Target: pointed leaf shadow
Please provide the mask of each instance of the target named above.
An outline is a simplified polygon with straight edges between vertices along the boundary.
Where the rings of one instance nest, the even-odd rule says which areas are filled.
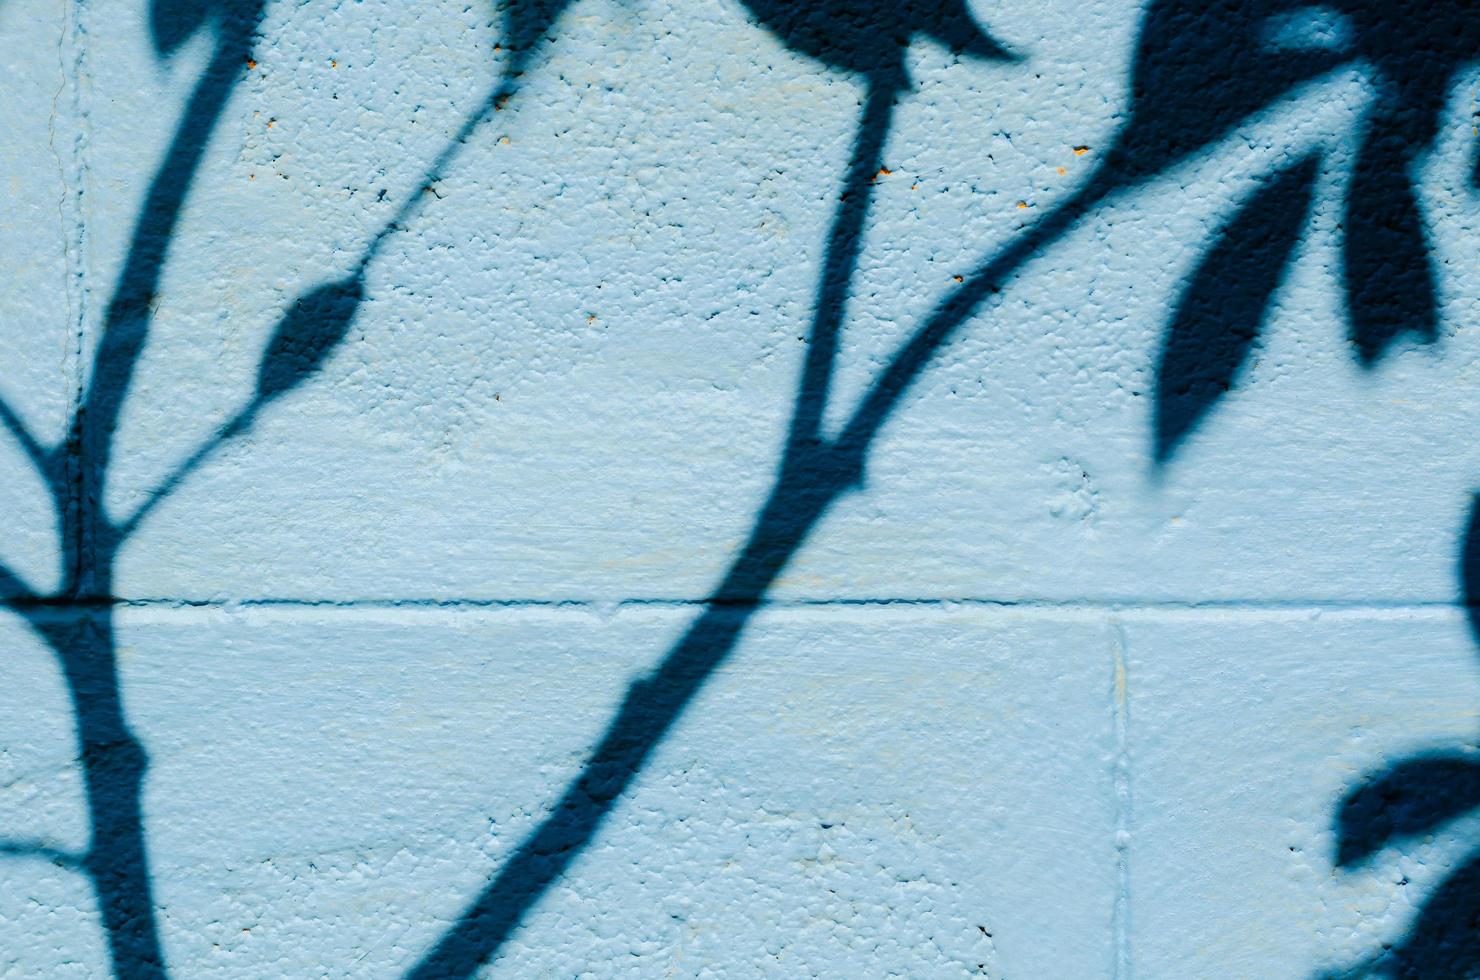
[[[344,340],[364,298],[363,280],[359,275],[322,284],[297,299],[277,325],[264,350],[257,375],[255,403],[259,406],[286,393],[318,372],[332,351]]]
[[[1337,814],[1337,866],[1349,869],[1367,860],[1383,848],[1432,832],[1451,820],[1480,806],[1480,755],[1457,753],[1435,753],[1408,758],[1369,778],[1347,795]]]
[[[1154,461],[1166,463],[1223,394],[1230,390],[1250,353],[1301,235],[1310,206],[1319,157],[1313,154],[1273,175],[1241,204],[1233,219],[1218,232],[1216,241],[1189,280],[1167,330],[1155,377],[1154,404]]]
[[[1360,364],[1371,367],[1403,334],[1413,334],[1420,342],[1431,343],[1437,339],[1440,321],[1436,277],[1430,254],[1430,242],[1409,169],[1412,143],[1400,131],[1384,132],[1378,122],[1363,142],[1346,197],[1342,259],[1343,279],[1349,318],[1349,337]]]

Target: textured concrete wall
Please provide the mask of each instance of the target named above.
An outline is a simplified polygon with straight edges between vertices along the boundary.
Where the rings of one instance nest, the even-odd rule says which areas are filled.
[[[719,976],[1141,978],[1474,975],[1480,685],[1463,568],[1472,491],[1480,486],[1474,97],[1479,50],[1462,4],[1124,2],[607,0],[502,5],[360,0],[2,0],[7,128],[0,140],[0,528],[0,849],[0,975],[22,977]]]

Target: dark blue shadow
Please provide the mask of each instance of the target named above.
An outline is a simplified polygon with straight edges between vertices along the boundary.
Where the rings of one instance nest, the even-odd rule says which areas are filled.
[[[1292,95],[1300,84],[1357,59],[1369,59],[1387,87],[1371,112],[1369,128],[1391,117],[1428,111],[1416,93],[1427,85],[1442,90],[1470,53],[1468,24],[1458,7],[1438,13],[1419,3],[1349,4],[1338,8],[1358,37],[1343,44],[1281,45],[1279,17],[1305,9],[1293,3],[1155,2],[1150,7],[1137,45],[1130,116],[1095,172],[1077,192],[995,252],[933,311],[876,378],[834,439],[820,430],[872,180],[895,93],[906,91],[902,51],[916,34],[986,58],[1005,61],[1007,49],[973,25],[961,4],[745,1],[748,7],[782,42],[831,66],[861,75],[868,87],[858,137],[829,239],[788,438],[773,489],[746,542],[698,619],[648,676],[633,684],[591,755],[542,823],[508,857],[495,877],[408,975],[417,980],[469,976],[495,956],[526,915],[590,842],[620,797],[716,668],[728,658],[777,577],[835,501],[862,483],[869,450],[880,429],[943,345],[1035,256],[1067,233],[1085,213],[1228,135],[1242,121]],[[1276,174],[1213,246],[1194,295],[1183,298],[1184,324],[1162,359],[1171,376],[1162,386],[1157,458],[1166,461],[1224,387],[1188,381],[1233,377],[1274,293],[1309,205],[1316,160],[1311,156]],[[1377,318],[1384,326],[1351,329],[1357,355],[1365,364],[1405,328]],[[1436,38],[1444,39],[1438,57],[1419,58],[1416,51],[1432,51]],[[1390,166],[1394,158],[1380,153],[1363,166]],[[1351,193],[1364,195],[1368,185],[1354,179]],[[1383,39],[1361,36],[1379,29],[1390,32]],[[1384,296],[1397,287],[1371,286]]]

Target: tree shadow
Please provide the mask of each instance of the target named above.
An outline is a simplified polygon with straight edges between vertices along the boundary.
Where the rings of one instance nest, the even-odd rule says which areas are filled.
[[[154,897],[141,801],[149,757],[126,719],[118,669],[113,578],[117,557],[147,511],[177,487],[179,472],[126,521],[113,520],[105,506],[115,429],[150,330],[158,289],[182,212],[211,139],[249,63],[265,0],[156,0],[150,6],[149,28],[157,56],[167,57],[200,31],[214,38],[210,59],[195,81],[162,159],[151,177],[101,323],[99,338],[62,442],[44,446],[7,403],[0,402],[0,421],[16,440],[45,484],[55,510],[63,575],[56,591],[38,591],[8,568],[0,567],[0,603],[20,616],[55,655],[69,694],[90,830],[87,848],[75,855],[38,842],[0,841],[0,857],[45,859],[86,876],[96,897],[113,976],[126,980],[154,980],[168,975]],[[191,458],[202,458],[223,439],[246,431],[262,408],[311,376],[331,348],[343,337],[354,312],[341,283],[315,291],[288,310],[263,353],[254,397],[230,424]]]
[[[938,305],[876,376],[835,438],[820,431],[874,174],[895,94],[904,89],[900,49],[916,33],[987,58],[1003,59],[1007,51],[971,24],[963,5],[873,2],[746,0],[747,7],[785,44],[835,67],[863,74],[868,86],[858,136],[826,248],[809,343],[794,401],[792,422],[772,487],[746,541],[696,620],[650,674],[634,683],[579,773],[494,877],[407,976],[419,980],[469,976],[497,954],[530,910],[576,859],[704,684],[731,653],[778,576],[838,498],[862,485],[869,450],[882,427],[943,345],[1034,257],[1063,237],[1085,214],[1226,137],[1239,123],[1293,95],[1300,86],[1344,64],[1365,60],[1384,86],[1369,113],[1367,145],[1397,120],[1439,105],[1459,65],[1473,52],[1463,10],[1406,3],[1344,3],[1336,12],[1350,21],[1350,38],[1289,43],[1279,18],[1308,11],[1307,5],[1267,0],[1208,4],[1202,0],[1159,0],[1150,6],[1137,41],[1130,115],[1097,170],[1069,197],[995,252]],[[1231,383],[1286,271],[1310,203],[1317,159],[1312,154],[1273,174],[1222,232],[1182,299],[1159,369],[1155,460],[1164,464]],[[1365,365],[1412,325],[1427,339],[1426,320],[1391,317],[1404,306],[1350,298],[1354,353]],[[1422,262],[1402,261],[1367,276],[1364,287],[1387,300],[1409,286],[1406,269],[1427,268],[1427,239],[1419,232],[1383,239],[1382,248],[1420,249]],[[1361,202],[1377,187],[1409,186],[1410,147],[1401,158],[1385,147],[1362,158],[1365,169],[1400,166],[1400,173],[1353,181],[1348,193]],[[1362,256],[1375,246],[1359,237],[1348,250]],[[1424,21],[1421,30],[1404,33],[1404,15]]]
[[[127,253],[104,314],[98,344],[62,443],[44,447],[7,406],[0,414],[45,483],[55,508],[63,574],[57,591],[41,595],[8,570],[0,571],[8,606],[21,615],[55,655],[69,692],[90,827],[88,846],[80,855],[50,855],[83,873],[91,884],[99,907],[113,974],[126,980],[166,977],[140,800],[149,758],[128,724],[122,703],[114,629],[113,566],[124,537],[106,515],[104,504],[113,434],[134,370],[148,335],[154,299],[182,209],[216,126],[245,68],[262,11],[262,0],[157,0],[150,8],[150,31],[157,55],[165,58],[199,30],[215,36],[212,54],[188,98],[162,160],[151,179],[128,243]],[[48,856],[45,848],[9,846],[9,856]]]
[[[1426,231],[1412,186],[1414,162],[1436,137],[1438,112],[1457,71],[1476,55],[1475,29],[1465,3],[1345,0],[1320,7],[1283,0],[1152,0],[1136,40],[1129,113],[1100,164],[1076,191],[994,251],[936,306],[875,377],[835,436],[822,432],[840,334],[895,103],[909,89],[903,51],[916,35],[982,60],[1007,61],[1012,56],[971,20],[963,0],[744,0],[761,25],[790,47],[863,79],[859,126],[824,253],[806,354],[772,488],[744,543],[695,621],[648,676],[634,683],[576,778],[484,889],[409,974],[416,978],[468,976],[496,954],[533,906],[574,861],[715,670],[728,658],[782,571],[839,498],[862,485],[869,453],[879,432],[943,346],[1032,260],[1072,230],[1085,215],[1224,139],[1244,120],[1295,95],[1300,86],[1345,63],[1366,62],[1378,90],[1364,117],[1358,162],[1347,188],[1343,267],[1350,342],[1358,362],[1369,367],[1403,335],[1437,338],[1437,297]],[[154,0],[150,26],[163,56],[203,29],[217,40],[148,190],[66,440],[57,447],[43,446],[2,402],[0,421],[25,449],[55,498],[65,571],[63,588],[44,596],[0,568],[0,589],[58,656],[72,698],[92,829],[87,852],[72,856],[38,844],[0,843],[0,854],[36,856],[82,869],[97,892],[116,977],[165,977],[139,799],[148,761],[123,714],[117,671],[112,578],[118,551],[156,506],[223,443],[251,429],[262,409],[314,374],[346,335],[365,296],[364,273],[390,236],[404,227],[426,198],[417,187],[370,241],[349,273],[312,289],[291,306],[268,341],[250,402],[181,463],[135,513],[115,522],[104,509],[113,432],[150,327],[151,309],[181,210],[212,134],[245,66],[262,12],[262,0]],[[1317,158],[1308,155],[1272,173],[1219,232],[1177,304],[1158,369],[1153,459],[1165,465],[1237,379],[1287,270],[1310,204]],[[498,78],[423,176],[423,186],[437,182],[478,127],[505,103],[570,0],[510,0],[502,10],[511,53]],[[1452,812],[1464,808],[1464,760],[1433,760],[1414,773],[1445,773],[1459,794]],[[1346,27],[1324,32],[1299,18],[1332,12]],[[1353,834],[1353,855],[1399,832]],[[1418,826],[1425,817],[1394,816],[1394,827]]]
[[[20,615],[56,656],[71,702],[90,828],[89,843],[77,854],[37,841],[0,839],[0,858],[45,860],[88,877],[99,905],[112,973],[121,980],[160,980],[169,974],[159,932],[142,806],[148,755],[126,720],[118,671],[113,576],[118,554],[152,512],[225,444],[249,432],[267,407],[314,376],[348,335],[365,297],[365,273],[391,236],[402,230],[427,199],[422,191],[442,177],[476,130],[514,94],[524,70],[569,0],[515,0],[504,5],[504,38],[510,53],[492,85],[390,217],[369,240],[348,274],[313,287],[288,306],[261,352],[252,395],[236,413],[182,460],[130,515],[114,520],[105,507],[114,432],[152,322],[158,289],[184,206],[212,137],[250,60],[266,0],[150,0],[149,27],[156,54],[167,58],[199,32],[214,35],[213,55],[195,82],[161,162],[151,178],[101,324],[100,336],[62,443],[44,446],[7,402],[0,398],[0,421],[42,478],[56,511],[64,580],[54,592],[41,592],[0,564],[0,605]]]

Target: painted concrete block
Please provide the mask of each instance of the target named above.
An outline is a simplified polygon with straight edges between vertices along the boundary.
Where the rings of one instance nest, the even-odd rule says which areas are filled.
[[[1384,773],[1412,772],[1416,759],[1469,759],[1480,719],[1480,673],[1464,618],[1449,609],[1391,611],[1162,612],[1127,615],[1122,624],[1128,656],[1128,752],[1132,799],[1128,852],[1132,927],[1129,945],[1137,977],[1304,977],[1340,974],[1376,957],[1387,947],[1408,947],[1437,907],[1454,906],[1439,891],[1471,858],[1480,822],[1467,806],[1413,836],[1396,834],[1366,860],[1340,865],[1343,801]],[[1423,787],[1431,808],[1464,785],[1451,774],[1441,784]],[[1372,816],[1385,820],[1400,816],[1408,802],[1393,792]],[[1431,967],[1410,975],[1441,975]]]
[[[489,975],[711,975],[1110,976],[1115,890],[1112,644],[1103,620],[990,609],[782,609],[761,614],[736,655],[704,690],[567,875],[534,908]],[[148,610],[121,615],[121,653],[129,711],[151,757],[145,806],[168,953],[179,975],[387,976],[407,969],[548,811],[626,692],[690,621],[693,610],[631,607],[610,615],[554,609],[472,611]],[[21,975],[73,961],[86,976],[103,970],[95,924],[84,914],[42,916],[34,907],[77,878],[40,860],[7,866],[4,945]],[[37,654],[20,689],[8,686],[0,719],[19,745],[46,742],[26,764],[31,783],[65,788],[73,779],[65,728],[39,736],[32,712],[60,720],[66,711],[37,697],[59,687]],[[44,796],[7,788],[30,833],[65,848],[78,844],[77,801],[58,788]]]
[[[17,40],[6,44],[2,62],[9,119],[6,138],[0,141],[0,260],[7,273],[0,289],[0,348],[5,354],[0,373],[0,395],[6,411],[0,414],[0,513],[6,514],[0,561],[23,580],[48,589],[58,580],[61,556],[56,537],[57,516],[48,487],[34,467],[25,439],[50,449],[66,435],[67,409],[75,390],[82,282],[77,225],[78,150],[74,143],[78,120],[67,82],[79,52],[67,42],[67,14],[64,3],[32,3],[0,6],[0,32]],[[15,595],[17,587],[0,575],[0,596]],[[27,434],[17,439],[17,424]]]

